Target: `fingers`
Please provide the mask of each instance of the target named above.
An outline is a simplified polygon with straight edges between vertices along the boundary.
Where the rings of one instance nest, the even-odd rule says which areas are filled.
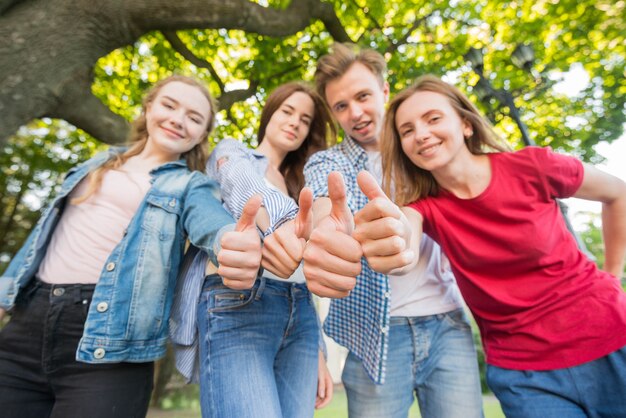
[[[346,233],[351,233],[353,226],[353,216],[347,204],[345,184],[343,178],[339,172],[331,172],[328,177],[328,189],[331,206],[330,216],[337,222],[339,228]]]
[[[222,278],[225,285],[234,289],[247,289],[252,287],[256,279],[261,263],[261,245],[259,236],[256,227],[251,227],[247,226],[243,231],[233,231],[225,233],[222,237],[221,242],[221,248],[217,257],[219,265],[217,272]]]
[[[302,189],[299,198],[299,210],[295,220],[295,228],[296,236],[308,240],[312,230],[313,224],[312,208],[313,204],[313,197],[312,190],[306,187]]]
[[[246,204],[243,209],[242,214],[236,224],[235,231],[240,232],[247,228],[256,227],[256,223],[255,220],[263,198],[259,195],[255,195],[250,198]]]
[[[304,252],[304,272],[309,290],[313,293],[323,297],[343,298],[347,296],[356,284],[356,277],[361,273],[361,257],[362,253],[360,244],[353,237],[332,229],[316,228],[313,232]]]
[[[416,255],[413,250],[408,249],[399,253],[388,256],[373,256],[367,257],[368,264],[373,270],[384,274],[388,274],[394,270],[396,270],[414,263]]]
[[[368,215],[357,213],[354,220],[358,222],[352,235],[352,236],[362,244],[369,240],[373,240],[382,239],[394,236],[403,237],[407,236],[407,227],[401,218],[389,217],[376,217],[371,220],[365,222],[364,218]]]
[[[365,171],[360,171],[357,176],[357,182],[361,190],[366,196],[370,200],[377,198],[388,198],[383,191],[376,180],[369,172]]]
[[[271,234],[265,238],[262,251],[263,261],[262,263],[263,267],[280,277],[285,278],[289,278],[297,268],[302,260],[304,249],[306,242],[303,238],[298,238],[295,233],[295,221],[290,221],[282,225]]]
[[[316,397],[315,408],[318,409],[325,407],[332,400],[333,392],[333,386],[332,377],[329,372],[325,361],[322,353],[320,353],[318,363],[318,382],[317,393]]]

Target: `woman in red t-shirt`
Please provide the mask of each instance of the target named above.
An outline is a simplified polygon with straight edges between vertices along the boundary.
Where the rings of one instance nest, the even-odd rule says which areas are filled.
[[[417,260],[422,230],[439,243],[451,261],[460,289],[480,329],[488,363],[487,382],[499,399],[507,417],[586,416],[626,416],[626,296],[617,279],[622,274],[626,247],[626,183],[568,156],[559,155],[546,148],[531,147],[515,152],[509,152],[477,109],[460,91],[435,77],[423,76],[411,87],[400,93],[390,103],[381,140],[384,175],[383,188],[402,209],[390,201],[368,173],[359,174],[359,184],[371,202],[355,216],[355,238],[360,241],[370,266],[384,273],[402,273]],[[570,196],[603,202],[603,228],[606,251],[604,270],[600,270],[579,250],[573,237],[568,231],[555,199]]]

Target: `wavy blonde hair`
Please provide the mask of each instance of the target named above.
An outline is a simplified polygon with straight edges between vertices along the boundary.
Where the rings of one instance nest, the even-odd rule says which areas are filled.
[[[396,95],[390,102],[384,119],[384,123],[381,135],[381,156],[383,167],[383,189],[388,196],[395,195],[394,199],[398,205],[402,206],[424,197],[437,195],[439,191],[439,186],[431,173],[416,166],[406,155],[402,149],[400,136],[395,123],[397,112],[400,105],[415,93],[427,91],[437,93],[446,97],[460,118],[471,125],[473,132],[465,141],[468,148],[472,154],[479,155],[491,152],[503,152],[510,151],[510,147],[499,137],[487,119],[482,116],[474,104],[457,88],[432,75],[426,75],[417,79],[414,84]]]
[[[117,169],[123,165],[128,159],[141,153],[145,148],[148,138],[146,114],[147,107],[153,102],[162,88],[172,82],[180,82],[195,87],[206,97],[210,104],[209,115],[204,136],[200,142],[190,150],[181,155],[190,170],[205,171],[209,145],[208,137],[213,129],[217,107],[216,103],[205,85],[193,78],[180,75],[172,75],[156,83],[145,95],[142,101],[142,110],[140,115],[132,122],[130,135],[127,141],[128,149],[121,154],[115,154],[109,160],[89,174],[89,184],[84,195],[72,200],[72,204],[79,204],[85,201],[100,188],[103,176],[108,170]]]

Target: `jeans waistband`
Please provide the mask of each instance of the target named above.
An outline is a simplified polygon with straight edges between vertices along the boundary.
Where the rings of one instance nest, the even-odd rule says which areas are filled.
[[[305,283],[285,282],[264,277],[258,277],[255,282],[252,288],[247,290],[253,292],[255,299],[259,299],[265,291],[270,291],[276,293],[276,292],[294,297],[304,296],[308,297],[310,293]],[[218,274],[212,274],[205,277],[203,288],[205,290],[210,288],[223,286],[222,279]]]
[[[92,298],[96,285],[97,284],[82,284],[78,283],[58,284],[53,284],[44,282],[37,278],[31,281],[25,289],[26,297],[39,293],[45,294],[54,297],[73,300],[73,302],[77,302]]]

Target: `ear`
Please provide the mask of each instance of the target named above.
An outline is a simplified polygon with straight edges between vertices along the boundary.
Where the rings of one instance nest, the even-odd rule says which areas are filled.
[[[390,89],[389,84],[386,80],[383,85],[383,91],[385,103],[387,103],[389,99]]]
[[[465,118],[463,121],[463,135],[465,139],[467,139],[471,137],[473,135],[474,131],[472,126],[469,121],[468,122]]]

